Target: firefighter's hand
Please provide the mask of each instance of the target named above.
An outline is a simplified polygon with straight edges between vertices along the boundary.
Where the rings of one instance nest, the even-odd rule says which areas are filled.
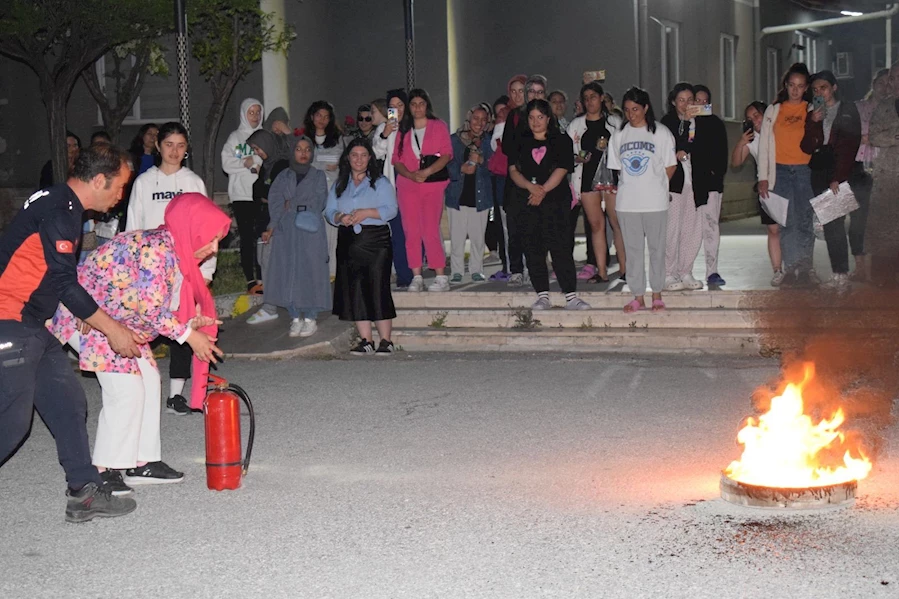
[[[186,341],[193,351],[195,356],[201,361],[215,363],[218,361],[218,355],[224,354],[215,344],[216,338],[209,335],[201,331],[193,330]]]

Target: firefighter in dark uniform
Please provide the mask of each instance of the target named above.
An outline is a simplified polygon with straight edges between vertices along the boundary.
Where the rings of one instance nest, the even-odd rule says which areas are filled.
[[[139,336],[107,315],[78,283],[76,269],[83,211],[90,210],[106,213],[117,204],[131,176],[130,157],[124,150],[110,145],[100,144],[81,151],[67,182],[38,191],[30,197],[0,238],[0,466],[9,459],[22,443],[30,428],[35,408],[55,439],[59,461],[65,472],[68,485],[66,521],[83,522],[96,517],[114,517],[130,513],[137,506],[133,499],[112,496],[103,486],[97,469],[92,465],[86,426],[86,396],[60,343],[45,328],[45,321],[53,316],[60,301],[86,326],[104,332],[115,352],[127,357],[139,357]]]

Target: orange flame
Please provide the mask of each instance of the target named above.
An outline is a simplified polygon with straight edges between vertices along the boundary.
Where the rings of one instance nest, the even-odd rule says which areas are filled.
[[[748,484],[779,488],[800,488],[828,486],[865,478],[872,468],[872,462],[859,451],[859,457],[853,457],[847,448],[840,464],[822,465],[819,454],[837,440],[841,444],[846,438],[838,429],[846,419],[841,407],[829,418],[815,424],[804,412],[802,390],[815,376],[814,364],[806,362],[803,380],[799,384],[789,383],[782,394],[773,398],[770,409],[757,420],[749,418],[746,426],[738,432],[737,441],[745,447],[740,460],[732,462],[724,472],[729,478]]]

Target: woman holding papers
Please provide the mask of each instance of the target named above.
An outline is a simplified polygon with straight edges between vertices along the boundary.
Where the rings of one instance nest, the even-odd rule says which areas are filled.
[[[848,180],[856,164],[855,159],[861,140],[861,124],[859,114],[853,102],[840,102],[836,78],[831,71],[821,71],[811,78],[812,91],[820,106],[808,115],[805,135],[801,143],[802,149],[812,155],[810,162],[812,188],[816,196],[828,191],[836,195],[840,190],[840,184]],[[824,233],[834,277],[824,285],[840,293],[850,291],[848,247],[844,215],[824,224]]]
[[[809,71],[804,63],[794,63],[782,79],[782,86],[775,103],[768,107],[765,113],[760,136],[758,165],[759,195],[763,201],[769,200],[769,191],[787,200],[786,224],[781,227],[781,243],[785,269],[784,286],[808,286],[812,284],[813,251],[814,247],[813,214],[810,201],[813,196],[809,163],[811,156],[801,148],[808,109]]]

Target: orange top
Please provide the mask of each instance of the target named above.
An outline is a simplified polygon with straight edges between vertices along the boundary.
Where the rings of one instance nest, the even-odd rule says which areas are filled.
[[[773,128],[775,141],[776,155],[776,163],[787,165],[807,165],[810,160],[810,155],[803,152],[800,147],[805,130],[805,123],[808,107],[808,103],[803,101],[798,104],[781,103],[776,121]]]

